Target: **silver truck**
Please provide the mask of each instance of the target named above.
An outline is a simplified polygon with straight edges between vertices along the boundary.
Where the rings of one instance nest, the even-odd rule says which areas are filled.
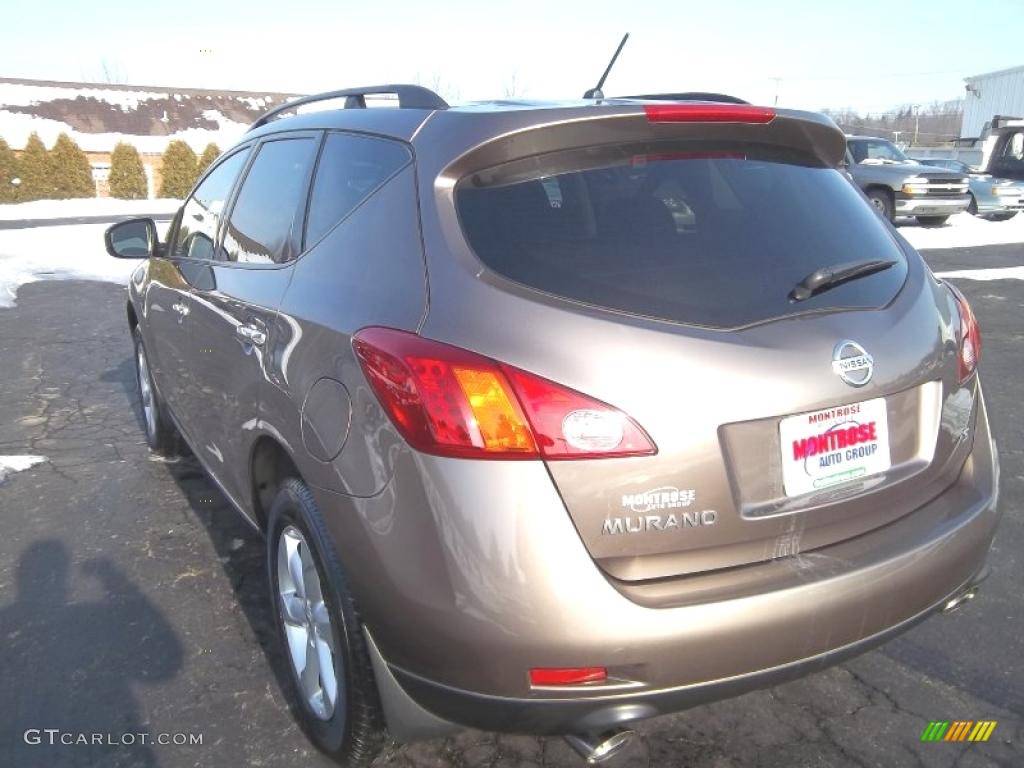
[[[951,215],[967,210],[971,199],[968,191],[969,179],[962,174],[923,165],[909,158],[892,142],[882,138],[861,136],[847,136],[846,170],[882,216],[893,222],[897,216],[915,217],[923,225],[942,225]]]

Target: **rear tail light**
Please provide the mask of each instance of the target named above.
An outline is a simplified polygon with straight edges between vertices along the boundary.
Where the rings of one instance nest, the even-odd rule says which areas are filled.
[[[764,124],[771,122],[777,116],[774,109],[741,104],[714,104],[693,103],[689,104],[668,104],[646,105],[644,108],[648,121],[652,123],[679,122],[730,122]]]
[[[961,384],[974,373],[980,360],[981,348],[981,340],[980,327],[971,307],[964,296],[959,290],[948,283],[946,284],[957,302],[960,319],[960,329],[958,337],[958,355],[959,379]]]
[[[603,667],[584,667],[580,668],[532,668],[529,672],[531,686],[548,686],[577,685],[596,682],[603,682],[607,680],[607,670]]]
[[[373,391],[400,433],[417,450],[441,456],[500,459],[571,459],[651,455],[657,450],[645,432],[625,414],[606,404],[545,379],[466,350],[393,329],[367,328],[354,335],[353,348]]]

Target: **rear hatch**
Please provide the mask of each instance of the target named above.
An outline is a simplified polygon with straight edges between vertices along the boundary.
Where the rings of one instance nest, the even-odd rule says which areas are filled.
[[[959,389],[951,302],[920,260],[869,207],[835,165],[843,151],[843,137],[832,125],[799,113],[754,120],[664,122],[649,111],[602,126],[593,119],[551,142],[553,128],[538,128],[533,138],[505,137],[461,160],[453,197],[464,237],[484,267],[477,277],[534,307],[535,349],[508,360],[620,408],[648,432],[659,450],[652,456],[548,462],[548,469],[591,555],[608,574],[623,580],[650,579],[742,565],[823,547],[892,522],[941,492],[964,459],[963,430],[942,429],[943,403]],[[800,299],[793,289],[816,270],[869,260],[889,265]]]

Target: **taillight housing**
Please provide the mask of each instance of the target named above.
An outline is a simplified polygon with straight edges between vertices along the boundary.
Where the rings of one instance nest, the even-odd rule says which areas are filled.
[[[442,456],[487,459],[579,459],[652,455],[657,449],[645,432],[628,416],[609,405],[538,376],[469,351],[403,331],[370,326],[353,337],[353,348],[369,383],[386,413],[407,442],[418,451]]]
[[[950,284],[946,283],[958,306],[960,321],[960,327],[958,337],[958,356],[959,378],[960,383],[965,382],[976,370],[980,360],[981,350],[981,336],[979,324],[967,300],[959,290]]]

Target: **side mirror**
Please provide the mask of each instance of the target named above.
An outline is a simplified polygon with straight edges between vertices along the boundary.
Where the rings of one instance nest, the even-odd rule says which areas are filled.
[[[156,254],[158,243],[158,236],[155,222],[149,218],[137,218],[115,223],[106,230],[104,238],[107,252],[115,258],[137,259],[150,258]]]

